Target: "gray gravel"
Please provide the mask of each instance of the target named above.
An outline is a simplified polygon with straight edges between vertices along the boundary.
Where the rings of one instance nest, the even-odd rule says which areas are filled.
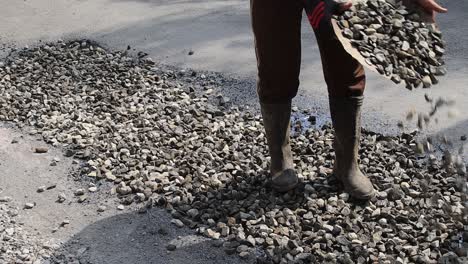
[[[56,244],[51,244],[24,230],[23,225],[20,219],[21,209],[10,197],[0,197],[0,263],[32,263],[37,264],[41,263],[37,257],[40,256],[44,258],[48,258],[54,250],[60,246]],[[26,204],[26,209],[32,209],[35,204]]]
[[[201,75],[193,71],[166,71],[142,54],[139,58],[127,57],[125,51],[108,51],[88,41],[54,43],[20,51],[7,59],[5,65],[0,68],[0,120],[34,127],[32,134],[40,135],[50,144],[67,148],[66,155],[83,160],[81,176],[115,183],[113,193],[119,196],[123,205],[142,203],[146,209],[156,205],[166,208],[174,218],[203,235],[224,241],[222,246],[227,254],[238,254],[241,258],[254,257],[261,263],[316,262],[368,263],[378,261],[385,263],[432,263],[455,255],[463,256],[463,238],[459,238],[465,223],[466,172],[451,169],[453,164],[419,155],[414,133],[390,138],[364,130],[361,154],[362,170],[368,174],[379,192],[378,197],[366,204],[358,204],[335,187],[335,180],[330,175],[334,153],[331,144],[333,137],[332,129],[326,125],[320,128],[311,127],[300,119],[295,120],[292,142],[296,166],[302,182],[300,189],[284,194],[274,193],[268,185],[268,161],[265,138],[259,115],[245,107],[232,105],[218,90],[222,83],[216,75]],[[307,110],[295,109],[294,116],[311,116]],[[58,197],[62,202],[68,198]]]
[[[441,76],[447,73],[442,57],[445,53],[445,43],[442,38],[442,33],[436,26],[423,19],[420,14],[410,9],[400,0],[368,0],[356,4],[348,11],[336,18],[344,36],[350,40],[352,45],[356,48],[365,59],[366,63],[373,66],[381,74],[388,77],[395,83],[406,82],[406,88],[411,89],[420,87],[429,88],[434,84],[438,84],[437,76]]]

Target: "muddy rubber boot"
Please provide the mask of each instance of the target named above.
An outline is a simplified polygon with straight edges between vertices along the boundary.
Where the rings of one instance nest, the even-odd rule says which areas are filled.
[[[375,191],[370,180],[360,171],[358,161],[359,153],[358,155],[361,132],[361,108],[363,100],[363,96],[345,97],[336,97],[330,96],[329,99],[331,115],[334,129],[335,129],[335,139],[334,143],[335,153],[335,163],[333,172],[336,178],[342,183],[345,190],[353,197],[360,200],[368,200],[375,196]]]
[[[269,151],[271,159],[270,169],[272,185],[274,189],[280,192],[286,192],[295,188],[298,183],[298,178],[296,172],[295,173],[290,142],[290,126],[291,102],[287,103],[281,104],[265,104],[261,103],[261,111],[263,119]]]

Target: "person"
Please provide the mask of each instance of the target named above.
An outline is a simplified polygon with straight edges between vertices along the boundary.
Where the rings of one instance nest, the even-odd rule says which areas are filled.
[[[357,199],[368,200],[376,194],[370,179],[359,170],[358,155],[361,126],[361,107],[363,102],[366,80],[363,66],[346,52],[334,33],[330,18],[335,13],[351,8],[352,2],[338,3],[333,0],[251,0],[250,5],[258,72],[257,89],[270,157],[270,170],[272,187],[280,192],[286,192],[295,188],[298,183],[298,178],[294,168],[292,153],[290,145],[290,128],[291,102],[298,92],[301,56],[301,29],[302,13],[305,9],[315,34],[319,48],[324,77],[327,85],[332,123],[335,133],[333,145],[335,156],[333,172],[338,181],[351,196]],[[433,0],[411,0],[433,17],[435,12],[448,12]]]

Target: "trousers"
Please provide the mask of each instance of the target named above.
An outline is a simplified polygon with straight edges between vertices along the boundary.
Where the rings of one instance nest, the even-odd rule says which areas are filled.
[[[280,103],[286,103],[296,96],[298,91],[301,62],[301,30],[302,16],[305,9],[313,29],[319,47],[322,69],[329,95],[342,97],[363,95],[366,80],[364,68],[358,61],[348,54],[334,33],[330,18],[323,15],[323,2],[332,0],[251,0],[250,5],[252,26],[254,35],[258,74],[257,83],[257,92],[260,102],[269,104]]]

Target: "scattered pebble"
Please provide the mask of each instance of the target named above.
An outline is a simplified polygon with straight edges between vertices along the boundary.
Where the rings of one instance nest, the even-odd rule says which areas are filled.
[[[180,228],[184,227],[184,223],[180,220],[178,219],[174,219],[170,221],[172,222],[171,223],[175,225]]]
[[[60,227],[63,227],[70,224],[70,220],[68,219],[63,220],[60,224]]]
[[[175,246],[177,245],[172,244],[168,244],[166,247],[167,250],[170,251],[175,251],[177,247]]]
[[[82,189],[77,189],[76,191],[75,189],[74,195],[77,196],[81,196],[85,194],[84,190]]]
[[[83,195],[78,198],[78,203],[82,203],[86,201],[88,198],[87,196]]]
[[[41,154],[43,153],[47,153],[49,149],[46,147],[36,147],[35,149],[34,147],[34,152],[37,153]]]
[[[59,193],[58,196],[58,200],[56,200],[60,203],[61,203],[65,202],[67,198],[65,194],[63,193]]]
[[[100,206],[99,206],[97,211],[99,212],[103,212],[108,208],[106,206],[102,205]]]
[[[35,207],[35,203],[26,203],[24,207],[26,209],[31,209]]]

